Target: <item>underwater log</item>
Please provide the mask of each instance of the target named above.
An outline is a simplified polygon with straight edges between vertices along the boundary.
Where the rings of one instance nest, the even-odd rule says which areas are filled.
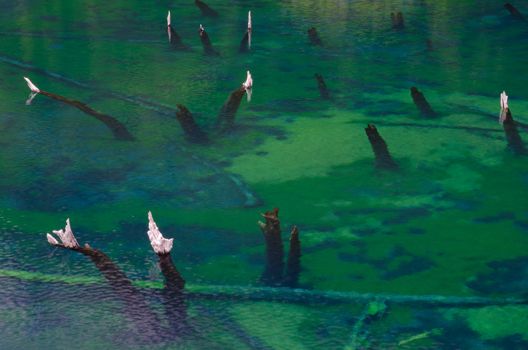
[[[249,11],[248,14],[248,25],[247,30],[242,40],[241,41],[239,51],[241,53],[245,53],[250,51],[251,47],[251,40],[252,28],[251,11]]]
[[[319,36],[315,27],[312,27],[307,31],[310,42],[313,45],[322,46],[322,41]]]
[[[176,32],[171,24],[171,16],[170,11],[168,11],[167,22],[167,28],[169,43],[175,48],[181,49],[186,48],[186,45],[182,42],[181,38],[177,32]]]
[[[296,225],[291,229],[290,238],[290,244],[288,258],[286,268],[286,273],[283,285],[293,288],[297,288],[298,284],[299,275],[301,270],[300,260],[301,256],[301,243],[299,239],[299,231]]]
[[[384,140],[379,134],[376,127],[372,124],[368,124],[365,130],[367,136],[369,140],[376,159],[375,162],[377,168],[386,169],[395,169],[399,167],[392,158],[389,152],[387,144]]]
[[[395,29],[402,29],[405,27],[404,22],[404,20],[402,12],[397,12],[396,15],[393,11],[391,14],[392,27]]]
[[[205,54],[207,55],[214,56],[218,56],[219,54],[213,47],[211,43],[208,35],[204,27],[200,24],[199,30],[199,34]]]
[[[26,104],[30,104],[36,94],[41,94],[49,97],[77,108],[85,113],[90,115],[104,124],[110,129],[114,137],[119,140],[130,141],[134,140],[134,138],[123,124],[115,118],[105,114],[103,114],[93,109],[87,105],[79,101],[69,99],[60,95],[41,90],[37,87],[26,77],[24,77],[32,93]]]
[[[207,135],[198,125],[195,121],[193,116],[191,112],[183,105],[177,103],[178,110],[176,113],[176,118],[180,124],[184,132],[186,137],[190,142],[199,143],[203,143],[207,141]]]
[[[500,96],[501,111],[499,120],[503,127],[507,140],[508,146],[514,154],[519,155],[523,155],[527,153],[523,142],[519,134],[516,123],[513,118],[510,110],[508,104],[508,97],[504,91]]]
[[[520,12],[517,8],[516,8],[510,3],[506,3],[505,5],[504,3],[504,8],[508,10],[512,17],[516,19],[525,21],[526,19]]]
[[[284,268],[283,255],[283,246],[280,223],[278,215],[280,209],[276,208],[271,211],[268,211],[261,215],[265,219],[265,223],[259,221],[258,223],[265,238],[266,250],[266,264],[265,269],[261,277],[261,281],[266,285],[280,285],[282,281],[282,277]]]
[[[217,118],[217,128],[220,132],[224,132],[230,130],[234,125],[234,120],[242,99],[245,93],[247,92],[249,101],[251,94],[253,81],[251,74],[248,70],[247,75],[246,81],[242,85],[242,86],[231,92],[227,100],[222,107]]]
[[[432,117],[436,116],[436,114],[432,109],[422,92],[420,92],[416,87],[412,87],[410,88],[411,96],[412,98],[414,103],[419,110],[422,115],[428,117]]]
[[[315,77],[317,81],[320,94],[323,99],[330,99],[330,95],[328,89],[324,80],[323,76],[317,73],[316,72]]]
[[[217,12],[210,7],[204,2],[200,0],[195,0],[195,4],[200,10],[202,14],[203,15],[209,17],[217,17],[219,16]]]

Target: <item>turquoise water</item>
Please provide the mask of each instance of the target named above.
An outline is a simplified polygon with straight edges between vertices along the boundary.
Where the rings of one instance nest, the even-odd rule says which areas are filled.
[[[528,97],[524,76],[528,38],[528,23],[513,18],[498,1],[207,1],[220,17],[208,19],[192,2],[94,1],[0,1],[0,345],[2,349],[86,348],[245,349],[523,349],[528,347],[527,289],[528,285],[528,163],[519,148],[509,147],[503,126],[499,122],[499,94],[505,89],[520,138],[527,139]],[[287,256],[290,227],[299,226],[302,252],[298,289],[265,285],[261,278],[266,262],[265,241],[256,222],[271,208],[280,207],[282,238]],[[44,234],[63,227],[68,217],[79,242],[103,251],[127,275],[147,309],[136,307],[106,281],[91,261],[80,254],[49,246]],[[185,317],[172,324],[163,292],[163,277],[147,237],[147,212],[151,210],[164,236],[175,238],[172,259],[186,281]],[[136,140],[116,141],[105,125],[74,107],[39,94],[26,106],[29,91],[22,77],[27,75],[40,89],[82,102],[124,124]],[[231,92],[244,81],[247,69],[253,74],[254,86],[250,103],[243,97],[232,131],[219,134],[215,126],[219,110]],[[200,126],[211,135],[208,144],[189,143],[175,118],[177,103],[187,106]],[[363,128],[375,124],[398,168],[394,170],[376,168],[374,155]],[[423,92],[437,116],[422,117],[408,91],[413,85]],[[167,43],[166,12],[171,9],[173,26],[190,50],[176,50]],[[248,9],[253,17],[252,49],[248,54],[237,53],[246,26]],[[204,55],[197,32],[202,23],[220,57]],[[323,74],[331,99],[321,99],[314,73]],[[403,12],[405,29],[392,29],[390,12]],[[311,46],[306,31],[315,26],[324,46]],[[518,10],[528,16],[528,4],[516,2]]]

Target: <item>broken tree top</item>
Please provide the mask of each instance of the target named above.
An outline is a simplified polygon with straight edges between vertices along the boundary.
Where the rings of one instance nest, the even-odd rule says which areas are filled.
[[[162,234],[159,230],[154,220],[151,212],[149,210],[148,214],[149,228],[147,232],[151,245],[153,249],[156,254],[168,254],[172,250],[173,244],[173,238],[169,239],[164,238]]]

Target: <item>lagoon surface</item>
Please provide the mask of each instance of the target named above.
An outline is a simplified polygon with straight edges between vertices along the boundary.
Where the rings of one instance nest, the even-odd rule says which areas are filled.
[[[528,51],[528,22],[513,18],[500,1],[483,1],[207,0],[219,17],[204,17],[193,1],[0,1],[0,349],[102,349],[528,349],[528,159],[521,143],[512,144],[499,120],[499,94],[505,89],[520,141],[528,139],[528,91],[525,74]],[[257,222],[263,212],[279,207],[285,258],[288,254],[290,228],[297,224],[302,250],[299,281],[288,287],[261,279],[266,264],[265,241]],[[105,279],[92,261],[79,253],[49,246],[45,234],[63,227],[69,217],[77,239],[105,253],[131,281],[150,318],[136,312],[138,306]],[[149,209],[164,236],[175,239],[171,257],[187,284],[181,323],[171,322],[160,266],[146,235]],[[136,140],[118,141],[103,123],[72,106],[39,94],[27,105],[29,91],[22,77],[29,77],[39,88],[83,103],[122,122]],[[215,120],[228,95],[244,81],[249,69],[255,81],[250,102],[244,96],[231,131],[218,132]],[[210,137],[207,143],[192,143],[184,134],[175,117],[177,103],[185,105]],[[391,169],[378,168],[364,127],[375,124],[397,166]],[[414,85],[424,94],[436,114],[424,117],[413,103],[409,90]],[[172,24],[189,50],[176,50],[167,42],[166,11],[172,12]],[[253,11],[252,51],[242,54],[237,51],[247,26],[247,10]],[[202,23],[220,56],[205,56],[197,33]],[[331,98],[321,98],[314,73],[323,75]],[[393,29],[390,13],[402,11],[406,27]],[[311,45],[306,31],[315,26],[324,45]],[[514,5],[528,17],[528,4],[518,0]]]

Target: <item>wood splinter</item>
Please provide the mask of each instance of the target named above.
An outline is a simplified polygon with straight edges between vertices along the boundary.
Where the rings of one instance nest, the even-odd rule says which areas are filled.
[[[38,93],[49,97],[77,108],[87,114],[92,116],[107,126],[110,130],[116,139],[126,141],[133,141],[134,137],[130,133],[123,123],[122,123],[113,117],[99,112],[93,109],[80,101],[69,99],[60,95],[41,90],[37,86],[33,84],[29,78],[25,77],[24,78],[31,92],[30,98],[25,102],[28,106]]]
[[[372,124],[368,124],[367,128],[364,129],[371,145],[373,151],[375,155],[375,163],[377,168],[391,170],[397,169],[398,167],[397,163],[393,160],[389,152],[388,147],[385,141],[379,134],[376,127]]]

